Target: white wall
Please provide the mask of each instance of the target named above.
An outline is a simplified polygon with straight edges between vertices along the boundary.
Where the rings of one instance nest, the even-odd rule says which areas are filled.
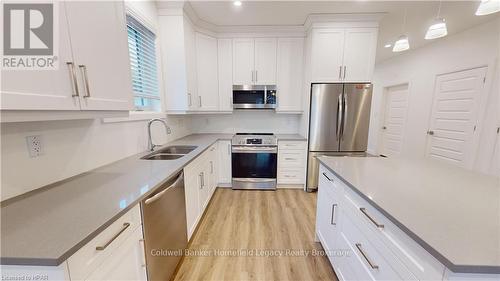
[[[410,83],[408,115],[406,127],[406,137],[403,145],[402,156],[416,158],[424,156],[427,139],[427,133],[433,98],[434,83],[437,75],[482,66],[488,66],[486,90],[483,96],[487,105],[481,117],[484,121],[479,129],[481,145],[477,151],[477,157],[474,169],[485,172],[491,172],[492,154],[496,137],[496,127],[500,126],[497,115],[500,109],[498,100],[499,92],[499,78],[498,66],[500,31],[500,18],[493,21],[470,29],[455,35],[446,37],[426,46],[403,54],[376,65],[373,82],[374,86],[369,141],[369,151],[377,152],[379,148],[379,135],[382,124],[383,100],[384,87],[405,83]]]
[[[300,115],[279,114],[269,111],[235,111],[231,114],[217,115],[196,115],[191,117],[191,131],[194,133],[226,133],[249,132],[270,132],[278,134],[295,134],[299,132],[299,127]]]
[[[1,124],[1,141],[0,145],[1,157],[1,180],[0,201],[10,198],[46,185],[90,170],[147,150],[147,143],[146,120],[123,122],[104,122],[100,119],[85,120],[51,121],[40,122],[8,123]],[[153,126],[153,136],[156,143],[163,143],[190,134],[188,117],[167,117],[167,122],[172,130],[172,134],[167,136],[163,127],[157,123]],[[145,21],[152,29],[156,28],[158,23],[155,3],[151,1],[127,1],[128,7],[133,10],[134,15]],[[40,135],[42,139],[44,154],[36,158],[29,158],[25,136]],[[166,117],[162,114],[158,114],[154,117]]]

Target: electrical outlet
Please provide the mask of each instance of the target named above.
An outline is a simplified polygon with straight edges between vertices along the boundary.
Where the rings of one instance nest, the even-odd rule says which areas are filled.
[[[43,155],[43,151],[42,138],[40,135],[35,135],[37,136],[27,136],[26,139],[27,146],[29,155],[33,158]]]

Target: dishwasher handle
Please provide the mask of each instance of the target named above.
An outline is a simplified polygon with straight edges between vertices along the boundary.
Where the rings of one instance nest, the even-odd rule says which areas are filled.
[[[182,171],[176,180],[175,180],[173,184],[167,187],[167,188],[160,192],[149,198],[144,201],[145,204],[148,205],[158,200],[162,196],[169,190],[174,187],[178,185],[178,184],[183,178],[183,173]]]

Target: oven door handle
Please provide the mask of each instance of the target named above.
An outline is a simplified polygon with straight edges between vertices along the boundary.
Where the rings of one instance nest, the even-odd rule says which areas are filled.
[[[232,152],[235,153],[277,153],[277,147],[255,147],[237,146],[233,146],[232,148]]]

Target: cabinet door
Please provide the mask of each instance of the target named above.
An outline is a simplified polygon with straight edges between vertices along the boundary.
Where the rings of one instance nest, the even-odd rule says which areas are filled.
[[[232,39],[218,39],[218,81],[219,103],[219,111],[232,111],[232,96],[233,74],[233,60]]]
[[[277,42],[276,38],[260,38],[255,40],[255,60],[254,65],[255,73],[254,84],[263,85],[272,85],[276,84]]]
[[[217,150],[218,148],[217,144],[213,144],[215,145],[212,145],[209,151],[210,175],[209,173],[209,177],[210,179],[209,182],[210,189],[209,193],[210,193],[209,197],[211,198],[217,186],[218,176],[217,177],[218,171],[218,164],[217,166],[218,160],[218,155]]]
[[[341,69],[343,65],[344,34],[344,29],[320,29],[313,31],[312,53],[311,64],[312,82],[337,82],[341,81]]]
[[[186,216],[187,226],[188,240],[190,239],[195,229],[200,216],[199,191],[201,184],[198,167],[194,162],[184,169],[185,181],[185,186]]]
[[[87,110],[133,110],[133,95],[131,81],[124,2],[106,1],[104,2],[65,2],[72,46],[80,82],[81,102],[81,108]]]
[[[373,28],[353,28],[351,29],[346,29],[345,34],[344,61],[343,80],[347,82],[371,82],[375,61],[377,38],[377,29]]]
[[[200,181],[201,181],[199,193],[199,199],[200,211],[201,215],[203,214],[210,199],[211,190],[210,186],[211,164],[209,158],[207,157],[203,162],[203,163],[199,172]]]
[[[233,40],[233,85],[250,85],[254,83],[254,39],[247,39],[239,38]]]
[[[85,279],[88,280],[147,280],[146,274],[145,259],[144,253],[142,227],[138,227],[105,261]]]
[[[304,42],[303,38],[278,38],[277,65],[277,85],[278,91],[277,95],[278,105],[277,112],[298,111],[302,111],[302,104],[303,58],[303,48]]]
[[[217,39],[197,32],[196,35],[196,52],[197,74],[197,80],[198,110],[205,111],[217,111],[219,103],[218,88],[218,82],[217,43]]]
[[[5,110],[80,110],[79,97],[72,97],[75,93],[74,82],[71,75],[71,68],[66,64],[74,62],[69,36],[66,18],[66,12],[64,8],[65,3],[61,2],[59,5],[59,51],[58,58],[60,67],[56,70],[39,71],[35,70],[2,70],[1,77],[1,100],[0,109]]]
[[[197,102],[197,84],[196,61],[196,43],[195,32],[190,22],[185,18],[183,19],[184,35],[185,59],[186,79],[186,83],[188,98],[188,108],[191,110],[195,110],[198,108],[199,102]]]
[[[336,241],[338,237],[339,215],[339,208],[338,199],[333,197],[331,190],[326,190],[332,188],[328,179],[320,173],[319,176],[319,183],[317,201],[317,211],[316,230],[318,235],[322,240],[323,247],[328,251],[332,251],[336,249]],[[333,257],[329,257],[331,261]]]
[[[218,184],[222,184],[227,185],[231,184],[231,177],[232,179],[231,170],[231,142],[227,140],[222,140],[218,142]]]

